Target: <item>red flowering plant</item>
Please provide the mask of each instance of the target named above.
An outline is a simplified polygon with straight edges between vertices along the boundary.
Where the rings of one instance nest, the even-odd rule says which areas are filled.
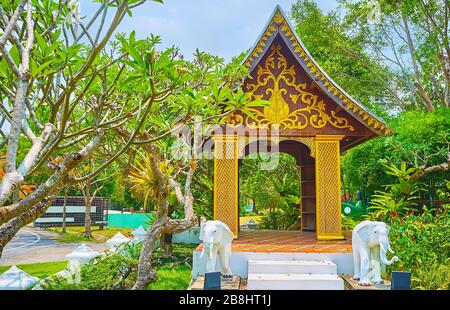
[[[388,272],[392,268],[399,270],[411,271],[413,277],[412,286],[417,288],[430,289],[450,289],[450,205],[443,205],[442,207],[429,209],[424,205],[420,213],[413,210],[406,211],[402,216],[393,216],[390,221],[385,222],[392,228],[390,234],[392,247],[400,260],[394,267],[388,266]],[[431,275],[435,270],[439,270],[440,275]],[[446,274],[446,280],[442,275]],[[440,278],[439,282],[436,278]]]

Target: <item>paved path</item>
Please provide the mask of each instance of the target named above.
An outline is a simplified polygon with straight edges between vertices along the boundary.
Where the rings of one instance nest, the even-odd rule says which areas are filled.
[[[49,232],[38,230],[32,227],[26,227],[21,229],[15,237],[6,246],[0,259],[0,265],[26,264],[44,262],[65,261],[65,255],[73,251],[81,243],[67,243],[57,242],[59,235]],[[104,243],[87,242],[86,244],[95,251],[101,252],[109,247]]]

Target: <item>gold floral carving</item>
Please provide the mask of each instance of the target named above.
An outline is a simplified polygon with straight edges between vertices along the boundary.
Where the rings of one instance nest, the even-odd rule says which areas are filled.
[[[281,33],[289,40],[294,51],[299,57],[303,59],[310,74],[327,89],[328,92],[342,101],[345,108],[350,112],[358,116],[364,123],[385,135],[391,134],[392,130],[369,113],[346,94],[330,79],[326,75],[315,63],[299,41],[281,12],[277,10],[269,24],[262,35],[255,48],[250,53],[244,62],[244,64],[248,69],[261,57],[265,49],[269,43],[268,40],[277,32]],[[234,120],[234,121],[238,123],[243,121],[243,117],[236,114]]]
[[[285,20],[280,23],[280,30],[290,41],[295,53],[301,57],[305,62],[309,72],[313,75],[316,80],[321,81],[329,93],[330,93],[342,100],[347,110],[358,114],[366,124],[381,131],[386,135],[392,134],[392,130],[371,115],[357,104],[338,88],[324,73],[315,63],[298,41],[287,21]]]
[[[277,10],[274,15],[273,20],[277,25],[281,24],[284,20],[284,18],[280,11]]]
[[[355,130],[345,118],[337,116],[335,111],[327,112],[325,103],[318,96],[306,91],[307,83],[299,84],[296,83],[296,71],[294,65],[289,66],[287,60],[281,50],[281,45],[271,45],[271,52],[265,61],[263,66],[259,65],[257,69],[257,77],[255,83],[251,83],[247,84],[247,90],[254,94],[255,99],[262,99],[266,96],[270,96],[268,100],[270,104],[262,109],[252,108],[246,109],[254,116],[245,118],[237,114],[230,118],[229,125],[235,127],[244,124],[249,128],[255,129],[268,128],[273,125],[278,125],[283,129],[303,129],[309,126],[317,129],[322,128],[328,124],[337,128]],[[297,107],[292,112],[284,96],[288,96]],[[289,93],[290,89],[294,93]],[[262,93],[256,94],[262,90]]]

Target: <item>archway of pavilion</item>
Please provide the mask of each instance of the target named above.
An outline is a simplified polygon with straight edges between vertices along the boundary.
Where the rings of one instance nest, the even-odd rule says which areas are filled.
[[[300,173],[300,179],[291,180],[294,186],[299,188],[300,197],[300,204],[296,206],[300,209],[300,230],[305,231],[315,231],[316,227],[315,170],[315,159],[311,155],[311,148],[305,143],[307,139],[288,137],[276,138],[266,140],[262,139],[247,139],[243,140],[241,152],[238,157],[239,161],[239,168],[240,168],[244,159],[253,154],[259,153],[263,153],[267,155],[264,162],[260,163],[259,169],[267,169],[269,173],[278,167],[280,153],[288,154],[295,160],[296,166]],[[238,180],[243,175],[240,169],[238,169]],[[244,224],[239,222],[240,225]],[[242,199],[241,195],[239,198]]]
[[[322,240],[342,239],[340,183],[340,155],[352,147],[379,135],[387,135],[392,132],[383,122],[350,96],[335,83],[312,58],[301,41],[297,36],[282,10],[277,6],[259,39],[243,63],[249,70],[249,75],[244,82],[244,90],[252,93],[254,99],[263,99],[270,103],[266,106],[256,106],[231,114],[225,126],[213,134],[214,146],[214,218],[226,222],[237,238],[239,231],[239,161],[248,151],[249,145],[264,141],[270,141],[270,148],[278,148],[293,155],[297,160],[304,176],[302,186],[307,194],[302,195],[302,228],[316,231],[317,239]]]

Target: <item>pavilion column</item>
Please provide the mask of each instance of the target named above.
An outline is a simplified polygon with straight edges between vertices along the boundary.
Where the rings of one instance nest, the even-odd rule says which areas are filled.
[[[318,135],[315,140],[316,156],[315,168],[316,172],[316,228],[318,240],[324,240],[343,239],[342,228],[340,178],[340,140],[344,137],[339,135]]]
[[[238,141],[236,135],[213,135],[214,145],[214,219],[219,220],[227,224],[236,238],[238,236],[239,224],[238,191]]]

